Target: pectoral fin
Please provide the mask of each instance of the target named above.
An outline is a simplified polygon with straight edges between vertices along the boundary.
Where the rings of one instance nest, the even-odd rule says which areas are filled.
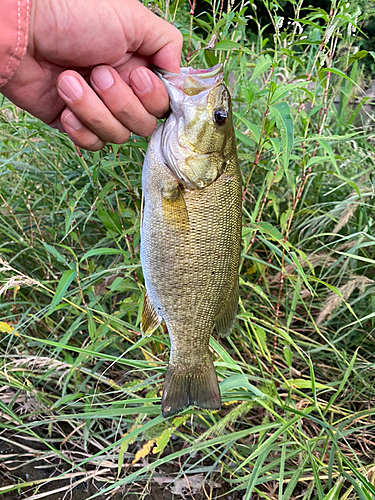
[[[163,220],[171,227],[180,231],[185,231],[188,227],[188,214],[184,198],[180,188],[177,182],[174,183],[170,181],[161,189],[162,201],[162,212]]]
[[[232,289],[227,301],[223,306],[219,314],[215,319],[215,329],[218,334],[222,337],[226,337],[231,333],[235,319],[237,314],[239,294],[239,289],[238,278],[235,284]]]
[[[145,293],[143,306],[141,318],[141,330],[144,335],[151,335],[156,329],[160,324],[162,322],[162,318],[157,312],[148,295],[146,289]]]

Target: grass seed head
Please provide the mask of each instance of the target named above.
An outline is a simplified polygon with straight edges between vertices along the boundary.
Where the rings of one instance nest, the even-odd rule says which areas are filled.
[[[375,285],[375,281],[370,279],[365,276],[355,276],[345,284],[337,289],[341,294],[341,296],[333,291],[328,295],[324,307],[320,313],[316,320],[317,325],[320,325],[325,319],[331,315],[333,311],[339,307],[342,302],[348,300],[354,290],[359,289],[360,293],[364,293],[366,287]]]

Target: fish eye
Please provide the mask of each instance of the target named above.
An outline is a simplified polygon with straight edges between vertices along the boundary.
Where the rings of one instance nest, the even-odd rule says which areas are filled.
[[[227,118],[227,111],[219,108],[214,111],[214,118],[215,122],[219,125],[223,125],[226,122]]]

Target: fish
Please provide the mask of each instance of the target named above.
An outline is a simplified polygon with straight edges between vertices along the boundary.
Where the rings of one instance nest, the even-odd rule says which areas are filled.
[[[173,416],[192,405],[200,409],[217,410],[222,406],[218,382],[209,347],[210,336],[215,333],[223,337],[231,333],[237,313],[239,293],[239,280],[238,271],[241,247],[242,179],[237,155],[235,134],[233,124],[230,94],[224,82],[222,64],[209,69],[181,68],[180,75],[159,70],[159,76],[166,86],[169,95],[171,111],[169,117],[156,128],[149,141],[142,172],[143,203],[142,208],[140,256],[145,284],[145,292],[141,321],[143,335],[151,335],[164,319],[170,339],[170,357],[163,388],[161,407],[163,417]]]

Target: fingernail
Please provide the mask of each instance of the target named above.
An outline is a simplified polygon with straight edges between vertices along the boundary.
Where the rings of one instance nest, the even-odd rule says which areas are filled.
[[[59,87],[60,91],[70,100],[74,101],[82,96],[82,87],[79,81],[75,77],[71,76],[65,76],[60,80]]]
[[[92,75],[92,79],[94,83],[98,88],[100,90],[107,90],[113,85],[114,81],[113,77],[111,73],[107,68],[103,67],[98,67],[93,70]]]
[[[83,124],[71,111],[65,118],[65,124],[72,128],[72,129],[78,131],[81,127],[82,129]]]
[[[136,89],[139,94],[144,94],[150,91],[153,86],[152,81],[147,70],[142,68],[138,68],[138,69],[132,72],[130,77],[132,86]]]

